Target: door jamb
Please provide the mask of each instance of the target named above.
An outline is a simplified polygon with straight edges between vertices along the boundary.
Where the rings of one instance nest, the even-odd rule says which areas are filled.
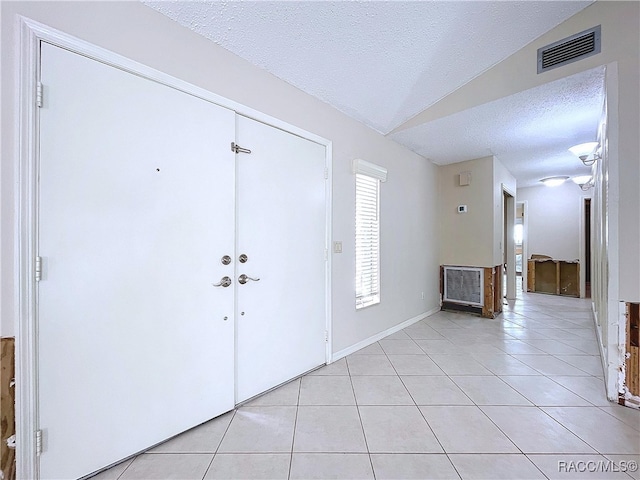
[[[507,218],[503,222],[503,230],[505,223],[507,232],[503,232],[503,239],[506,233],[506,245],[503,246],[503,258],[507,257],[506,285],[507,283],[506,296],[507,300],[514,300],[516,297],[516,279],[515,256],[515,244],[514,233],[516,209],[516,192],[511,191],[505,184],[502,184],[502,209]]]
[[[590,262],[590,258],[586,258],[586,251],[585,247],[586,237],[586,230],[585,232],[586,224],[585,219],[586,211],[585,204],[587,199],[591,199],[591,195],[581,195],[579,198],[579,205],[578,209],[579,213],[579,263],[580,267],[579,276],[579,292],[580,298],[586,298],[586,262]]]
[[[523,227],[523,234],[522,257],[522,292],[527,292],[528,266],[528,237],[527,239],[528,231],[528,202],[525,200],[516,202],[516,209],[518,205],[522,205],[523,210],[523,219],[522,223]]]
[[[37,201],[37,166],[39,126],[36,101],[37,78],[39,78],[39,50],[40,38],[23,19],[20,30],[20,76],[17,88],[19,124],[19,133],[15,170],[18,174],[15,226],[16,232],[14,248],[17,253],[14,274],[16,288],[15,293],[16,350],[15,363],[16,383],[15,387],[16,403],[16,473],[18,478],[39,478],[39,465],[36,458],[36,435],[38,412],[37,391],[37,331],[35,318],[36,310],[37,289],[35,279],[35,265],[37,229],[36,213]]]
[[[325,308],[327,337],[326,346],[326,362],[330,363],[332,347],[331,285],[332,257],[330,253],[332,216],[332,142],[329,140],[162,72],[23,16],[19,16],[20,30],[19,55],[20,71],[16,89],[19,124],[15,169],[18,173],[16,202],[14,206],[16,214],[16,232],[14,243],[16,258],[14,280],[17,287],[15,293],[16,351],[16,442],[19,447],[16,451],[17,478],[39,478],[35,433],[38,427],[37,368],[37,285],[34,274],[37,251],[37,196],[38,148],[39,128],[37,110],[37,83],[40,72],[40,42],[46,42],[194,96],[325,146],[326,188],[325,208],[326,216]]]

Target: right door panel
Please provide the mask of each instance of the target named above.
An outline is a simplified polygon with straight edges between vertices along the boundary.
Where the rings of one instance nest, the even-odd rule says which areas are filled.
[[[237,404],[324,363],[325,359],[326,297],[326,230],[325,147],[287,132],[241,116],[237,116],[236,143],[251,150],[251,154],[237,154],[237,255],[247,255],[246,263],[238,262],[236,271],[237,307]],[[240,285],[238,278],[243,274],[255,279]]]

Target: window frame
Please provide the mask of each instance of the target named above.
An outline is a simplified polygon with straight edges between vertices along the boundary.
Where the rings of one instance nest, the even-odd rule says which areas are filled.
[[[379,304],[381,300],[380,273],[380,179],[364,173],[356,172],[356,176],[355,247],[355,304],[356,310]]]

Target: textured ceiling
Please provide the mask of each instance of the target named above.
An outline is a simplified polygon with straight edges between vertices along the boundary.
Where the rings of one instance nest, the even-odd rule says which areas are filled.
[[[587,6],[591,1],[238,1],[201,2],[185,1],[144,1],[145,4],[308,93],[317,97],[356,119],[385,134]]]
[[[506,166],[517,179],[519,187],[534,186],[542,178],[549,175],[568,175],[589,174],[589,169],[567,150],[572,145],[596,140],[597,128],[603,107],[604,91],[604,68],[596,68],[494,101],[393,134],[391,138],[438,164],[448,164],[493,154]]]
[[[589,5],[594,0],[576,1],[402,1],[186,1],[180,0],[158,1],[140,0],[145,4],[236,54],[384,134],[393,130]],[[594,140],[603,102],[603,70],[595,69],[389,135],[393,139],[439,164],[451,163],[495,154],[516,177],[519,187],[535,185],[544,176],[589,173],[567,150],[570,145]]]

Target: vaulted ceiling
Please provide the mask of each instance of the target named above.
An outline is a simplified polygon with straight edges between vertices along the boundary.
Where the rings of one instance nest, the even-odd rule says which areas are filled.
[[[517,178],[519,186],[533,185],[546,174],[582,175],[586,171],[566,150],[568,146],[594,139],[602,107],[604,71],[597,69],[569,77],[481,105],[470,102],[470,107],[453,114],[413,125],[421,113],[592,3],[588,1],[224,1],[207,2],[142,0],[145,4],[304,91],[315,96],[354,118],[438,164],[451,163],[495,154]],[[455,133],[458,141],[441,142]]]

